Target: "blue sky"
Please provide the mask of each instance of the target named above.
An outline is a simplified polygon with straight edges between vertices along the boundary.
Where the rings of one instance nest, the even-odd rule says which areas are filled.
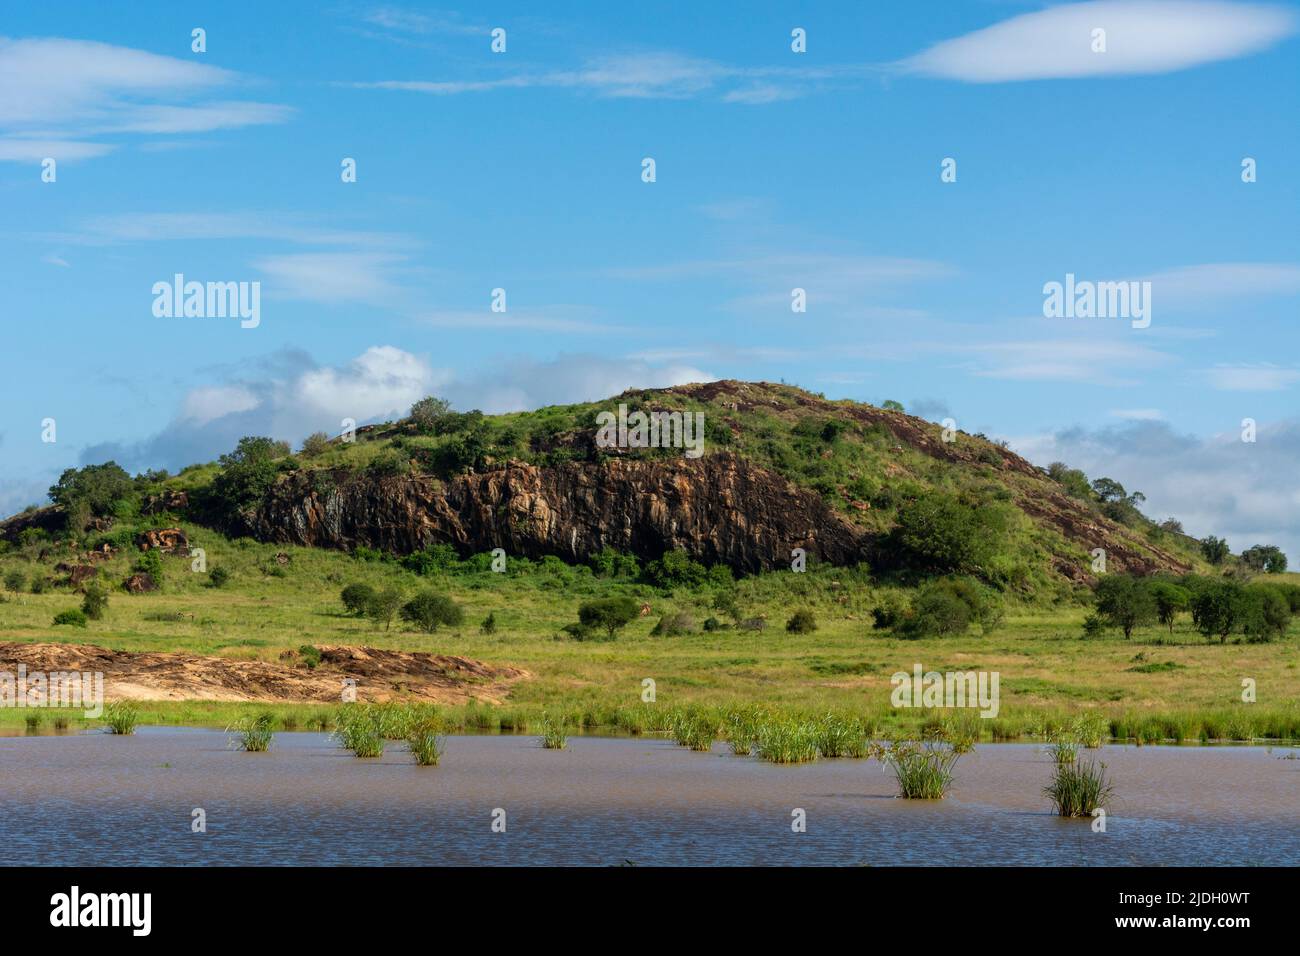
[[[912,411],[1001,437],[1042,465],[1056,457],[1146,492],[1153,517],[1179,516],[1194,534],[1224,533],[1236,551],[1259,541],[1279,543],[1300,561],[1300,374],[1299,7],[1165,0],[1056,4],[946,0],[932,3],[751,3],[731,14],[713,5],[479,4],[469,7],[285,4],[14,5],[0,27],[0,262],[7,296],[0,382],[0,511],[37,501],[62,468],[113,457],[133,470],[210,459],[250,432],[287,438],[399,413],[428,391],[489,412],[603,397],[627,388],[724,377],[790,381],[833,397],[903,401]],[[1127,319],[1044,318],[1043,286],[1070,273],[1085,281],[1151,281],[1151,327],[1137,330]],[[180,272],[190,280],[261,282],[261,322],[153,316],[151,286]],[[792,288],[807,289],[807,313],[790,311]],[[357,183],[340,182],[343,157],[357,160]],[[507,312],[489,311],[493,288],[506,289]],[[1242,419],[1258,422],[1257,442],[1240,441]],[[955,158],[957,182],[941,182],[940,163]],[[41,442],[44,418],[57,420],[57,442]],[[791,51],[793,28],[806,30],[807,53]],[[193,28],[206,29],[207,52],[191,51]],[[57,160],[57,181],[42,182],[43,158]],[[655,158],[656,182],[642,182],[642,158]],[[1256,160],[1257,182],[1241,181],[1244,157]],[[506,29],[505,53],[490,50],[495,27]],[[1092,30],[1105,30],[1106,51],[1094,52]]]

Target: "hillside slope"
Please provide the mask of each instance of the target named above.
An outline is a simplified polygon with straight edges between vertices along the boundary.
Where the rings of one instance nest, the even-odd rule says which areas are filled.
[[[190,467],[149,487],[141,510],[155,522],[192,521],[263,541],[341,549],[372,548],[404,554],[447,542],[464,555],[502,548],[509,554],[581,562],[606,546],[651,560],[674,548],[745,573],[788,566],[792,548],[804,548],[812,559],[843,566],[863,561],[888,568],[898,508],[924,494],[954,496],[974,508],[999,510],[1007,519],[1006,540],[980,575],[1008,591],[1065,590],[1091,581],[1091,551],[1105,549],[1108,571],[1185,571],[1198,565],[1194,540],[1160,529],[1136,513],[1124,525],[1105,516],[1095,500],[1077,496],[1021,457],[980,436],[958,432],[945,442],[941,426],[898,411],[847,401],[831,401],[792,386],[729,381],[629,392],[606,401],[495,416],[446,412],[433,422],[404,421],[361,428],[352,442],[336,439],[297,456],[281,452],[262,486],[221,479],[239,467],[231,462]],[[705,426],[703,455],[687,458],[680,448],[599,448],[596,415],[637,410],[701,412]],[[27,528],[56,528],[61,520],[57,506],[0,522],[0,537],[16,541]]]

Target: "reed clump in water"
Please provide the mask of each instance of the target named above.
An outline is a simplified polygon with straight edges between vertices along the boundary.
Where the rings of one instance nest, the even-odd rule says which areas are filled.
[[[820,754],[818,725],[809,722],[774,719],[763,723],[758,730],[756,741],[756,752],[761,759],[780,764],[804,763],[815,761]]]
[[[256,714],[240,718],[226,728],[227,733],[232,734],[233,743],[240,749],[246,752],[268,752],[274,733],[275,715],[267,710]]]
[[[1079,759],[1066,763],[1056,763],[1052,784],[1044,788],[1043,793],[1055,804],[1059,817],[1091,817],[1096,809],[1107,806],[1113,794],[1113,783],[1106,777],[1106,765],[1092,760],[1085,762]]]
[[[446,736],[443,732],[442,722],[434,715],[426,715],[415,720],[408,730],[407,743],[416,764],[420,766],[437,766],[445,749]]]
[[[139,717],[136,707],[128,701],[115,701],[105,706],[103,715],[103,719],[110,733],[116,735],[132,735],[135,731]]]
[[[567,731],[567,723],[564,718],[553,718],[547,714],[543,714],[541,726],[542,731],[540,739],[543,749],[563,750],[567,745],[568,736]]]
[[[867,732],[860,720],[833,714],[828,714],[813,725],[813,734],[819,755],[830,758],[846,757],[859,758],[865,756],[867,749]]]
[[[341,707],[335,721],[334,736],[345,749],[352,750],[358,758],[377,758],[383,756],[385,736],[381,731],[382,717],[372,706],[360,704],[346,704]]]
[[[893,771],[902,797],[910,799],[943,799],[951,787],[953,776],[952,769],[962,753],[937,738],[932,737],[920,742],[900,740],[872,744],[869,753]]]

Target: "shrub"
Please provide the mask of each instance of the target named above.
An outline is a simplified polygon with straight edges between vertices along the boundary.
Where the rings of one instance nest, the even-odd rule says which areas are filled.
[[[567,744],[567,732],[566,723],[563,718],[553,719],[547,714],[542,715],[542,733],[540,738],[543,749],[564,749]]]
[[[1093,639],[1101,637],[1104,633],[1106,626],[1106,622],[1103,618],[1096,614],[1090,614],[1085,617],[1083,624],[1083,637],[1086,639]]]
[[[440,625],[455,626],[460,624],[464,617],[462,609],[446,596],[429,590],[418,594],[404,605],[400,611],[403,619],[430,633],[435,632]]]
[[[927,492],[898,508],[898,524],[892,536],[908,565],[918,569],[945,572],[980,570],[997,551],[1006,526],[1005,517],[1000,510],[988,506],[976,507],[941,492]]]
[[[89,582],[86,587],[81,610],[88,619],[97,620],[101,619],[108,604],[108,595],[106,590],[96,582]]]
[[[1282,594],[1271,587],[1251,587],[1246,590],[1245,598],[1248,606],[1242,628],[1249,640],[1254,643],[1265,642],[1284,636],[1290,621],[1291,613],[1288,602]]]
[[[972,617],[970,606],[952,590],[936,583],[925,586],[916,597],[911,615],[906,618],[899,629],[901,635],[910,638],[930,636],[945,636],[964,633],[970,625]]]
[[[157,589],[161,589],[163,585],[163,566],[160,552],[156,549],[149,549],[138,557],[133,566],[133,571],[146,574]]]
[[[1278,547],[1269,545],[1256,545],[1242,552],[1241,557],[1244,564],[1252,570],[1271,574],[1285,572],[1287,568],[1287,557]]]
[[[47,582],[45,577],[42,573],[38,572],[33,574],[30,585],[30,592],[35,595],[39,595],[45,593]]]
[[[276,460],[284,457],[290,452],[286,444],[266,437],[246,436],[240,440],[235,450],[220,457],[219,462],[223,470],[213,479],[209,498],[211,509],[220,520],[230,522],[238,518],[242,512],[259,503],[275,482],[280,470]]]
[[[895,594],[888,594],[871,612],[874,628],[880,630],[892,629],[901,625],[908,613],[909,608],[903,598]]]
[[[49,489],[49,497],[54,504],[62,506],[69,515],[78,510],[84,515],[109,516],[113,514],[118,503],[131,496],[134,486],[127,472],[114,462],[110,461],[100,465],[91,465],[78,469],[68,469],[63,472],[55,485]]]
[[[25,585],[26,577],[22,571],[17,569],[13,569],[6,573],[4,580],[5,587],[9,590],[16,593],[22,591]]]
[[[921,743],[897,740],[887,744],[872,744],[868,752],[893,771],[902,797],[912,799],[943,799],[952,784],[952,769],[960,755],[956,750],[932,740]]]
[[[85,613],[79,609],[70,609],[57,613],[53,619],[53,624],[57,626],[65,625],[86,628],[88,622]]]
[[[340,593],[341,602],[349,613],[360,615],[366,614],[369,607],[376,595],[374,588],[367,584],[361,583],[354,583],[346,586]]]
[[[480,633],[484,635],[491,635],[495,633],[496,629],[495,612],[489,612],[489,614],[480,624]]]
[[[428,576],[456,570],[460,563],[458,553],[451,545],[443,543],[430,546],[420,551],[411,554],[402,559],[402,566],[422,576]]]
[[[797,633],[811,633],[817,631],[817,625],[814,613],[809,609],[799,609],[793,614],[786,623],[786,632]]]
[[[305,644],[299,647],[298,652],[308,670],[313,670],[320,664],[322,657],[320,650],[313,645]]]
[[[604,628],[609,638],[613,638],[616,631],[638,617],[640,609],[638,604],[633,599],[625,597],[592,600],[579,606],[579,621],[585,628]]]
[[[708,577],[708,570],[700,563],[691,558],[687,552],[681,549],[665,552],[662,557],[650,562],[646,567],[646,576],[650,582],[661,589],[668,590],[678,587],[697,588],[704,584]]]
[[[225,586],[231,580],[231,573],[226,567],[218,565],[212,568],[208,576],[208,583],[210,587],[219,589]]]
[[[436,429],[440,422],[451,413],[451,407],[448,401],[431,396],[426,396],[413,404],[410,410],[410,417],[420,430],[431,433]]]
[[[316,457],[328,451],[330,444],[329,436],[324,432],[315,432],[306,437],[302,442],[301,451],[302,456],[310,458]]]
[[[634,555],[624,554],[606,545],[601,551],[590,556],[588,560],[589,565],[597,576],[608,578],[637,578],[641,572],[640,563]]]
[[[406,737],[409,748],[417,766],[437,766],[445,749],[446,736],[442,732],[441,724],[435,717],[430,716],[413,723]]]

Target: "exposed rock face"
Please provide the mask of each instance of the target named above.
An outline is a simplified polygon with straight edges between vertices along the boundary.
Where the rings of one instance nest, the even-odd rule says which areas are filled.
[[[156,583],[150,574],[143,572],[138,572],[133,574],[123,582],[123,588],[130,593],[137,594],[145,593],[153,591],[157,589]]]
[[[167,554],[185,555],[189,553],[187,536],[184,531],[178,528],[148,530],[140,533],[136,538],[136,542],[142,552],[157,549]]]
[[[492,471],[461,476],[446,483],[427,477],[371,479],[360,477],[344,478],[336,487],[321,489],[298,474],[281,482],[243,530],[264,541],[348,549],[362,545],[405,554],[444,541],[466,554],[501,547],[509,554],[534,558],[549,554],[578,562],[607,546],[652,560],[668,549],[683,548],[705,563],[724,563],[743,571],[789,567],[791,549],[798,547],[823,560],[843,566],[865,558],[870,543],[867,534],[830,509],[817,493],[799,489],[775,474],[733,456],[720,454],[693,460],[678,458],[569,462],[547,469],[515,462]]]

